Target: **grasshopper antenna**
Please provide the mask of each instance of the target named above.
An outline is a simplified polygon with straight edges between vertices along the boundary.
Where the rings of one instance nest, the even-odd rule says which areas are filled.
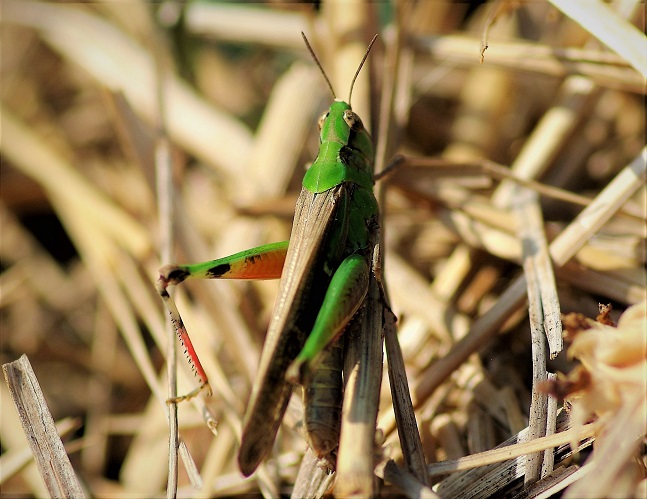
[[[372,47],[378,36],[378,34],[375,34],[368,47],[365,54],[360,63],[351,83],[349,94],[348,103],[350,106],[353,87],[358,76],[367,58]]]
[[[301,32],[303,38],[309,52],[319,68],[322,74],[330,89],[334,99],[337,99],[331,83],[318,59],[308,41],[304,33]]]

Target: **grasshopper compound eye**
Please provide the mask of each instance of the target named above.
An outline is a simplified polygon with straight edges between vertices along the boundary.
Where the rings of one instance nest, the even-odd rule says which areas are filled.
[[[329,115],[329,111],[325,111],[319,118],[317,123],[319,131],[321,131],[323,127],[325,121],[328,117]]]
[[[357,114],[350,110],[346,110],[343,114],[343,118],[346,123],[350,128],[355,130],[359,130],[363,128],[363,124],[361,120]]]

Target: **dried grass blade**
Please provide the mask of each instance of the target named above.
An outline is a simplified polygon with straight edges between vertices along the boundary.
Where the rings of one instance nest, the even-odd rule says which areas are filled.
[[[390,385],[399,438],[403,454],[407,467],[412,474],[422,485],[428,485],[426,470],[426,465],[419,433],[409,389],[402,352],[398,341],[395,323],[395,318],[390,310],[385,309],[385,344],[388,362],[389,381]]]
[[[619,208],[645,181],[647,147],[613,179],[608,185],[591,203],[550,245],[549,250],[555,265],[562,266],[580,249],[593,234],[617,212]],[[503,323],[506,317],[520,306],[525,298],[526,290],[525,278],[521,276],[512,282],[493,307],[485,314],[475,321],[469,333],[457,343],[445,357],[434,364],[424,380],[415,390],[416,400],[424,400],[473,352],[488,341],[497,332],[497,328]]]
[[[362,307],[345,334],[347,336],[345,353],[344,370],[346,381],[342,414],[342,425],[337,465],[337,475],[335,494],[341,496],[366,496],[374,493],[374,468],[375,432],[382,373],[383,318],[384,312],[379,285],[373,277],[369,282],[369,287],[365,301],[367,305]]]
[[[633,25],[628,22],[609,6],[600,1],[584,0],[549,0],[553,5],[626,60],[647,79],[647,41],[644,35]]]
[[[555,281],[544,235],[542,217],[536,194],[523,188],[518,188],[513,196],[513,208],[518,218],[517,228],[518,236],[522,243],[523,252],[522,256],[524,272],[527,284],[532,355],[532,396],[527,437],[530,440],[546,435],[546,431],[548,395],[538,390],[538,384],[545,381],[547,377],[546,366],[546,336],[553,341],[558,340],[558,350],[554,352],[554,345],[551,343],[551,358],[558,353],[562,346],[561,326],[559,309],[545,310],[543,306],[543,296],[551,293],[554,303],[558,303],[556,295]],[[542,464],[542,453],[535,453],[527,457],[526,466],[525,483],[531,483],[539,480]],[[546,317],[545,312],[556,312],[557,316],[551,315]],[[549,323],[556,330],[556,334],[551,334]],[[547,285],[550,289],[543,291]]]
[[[550,245],[550,253],[556,266],[562,266],[581,248],[592,235],[596,233],[645,182],[645,177],[647,170],[647,147],[644,147],[631,163],[623,168],[616,176],[576,218]]]
[[[334,473],[329,473],[321,467],[321,462],[309,447],[303,457],[291,495],[295,499],[306,497],[313,498],[318,498],[322,497],[329,491],[333,484],[336,477]]]
[[[382,477],[384,480],[395,485],[405,493],[406,497],[418,499],[440,499],[440,496],[435,493],[428,487],[419,482],[414,476],[398,467],[393,460],[388,460],[383,469]]]
[[[76,476],[58,433],[37,378],[26,355],[22,355],[18,360],[2,366],[5,379],[8,385],[22,424],[42,478],[45,482],[51,497],[87,497]]]
[[[601,425],[597,423],[591,423],[580,427],[577,427],[552,435],[526,442],[503,446],[482,453],[474,454],[458,459],[445,461],[428,466],[428,472],[431,477],[468,470],[513,459],[550,448],[569,444],[573,441],[581,441],[597,434]],[[512,438],[520,438],[524,431],[518,436]]]
[[[19,2],[11,2],[3,12],[5,22],[15,23],[35,29],[57,51],[89,72],[100,84],[125,95],[133,109],[148,123],[154,123],[155,107],[155,94],[149,90],[155,88],[152,57],[132,39],[102,19],[71,6],[40,3],[31,3],[26,7]],[[167,120],[169,137],[207,164],[230,174],[232,183],[240,179],[236,174],[242,165],[246,165],[251,145],[251,135],[248,129],[238,121],[219,111],[197,95],[177,77],[169,77],[166,83]],[[230,147],[213,147],[213,137],[218,137]]]

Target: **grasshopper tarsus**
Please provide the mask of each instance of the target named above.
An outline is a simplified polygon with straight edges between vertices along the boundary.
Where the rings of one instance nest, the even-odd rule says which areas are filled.
[[[181,402],[188,401],[198,396],[202,392],[206,390],[206,396],[211,397],[213,394],[212,388],[208,382],[203,384],[186,394],[181,396],[171,397],[166,400],[167,405],[174,403],[176,404]]]

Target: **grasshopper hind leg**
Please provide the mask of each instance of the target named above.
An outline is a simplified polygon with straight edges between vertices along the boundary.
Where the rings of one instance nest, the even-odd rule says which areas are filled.
[[[189,400],[197,396],[200,392],[204,391],[211,397],[212,390],[209,384],[207,376],[196,353],[185,326],[175,303],[167,288],[171,284],[175,284],[174,273],[177,278],[177,270],[182,268],[175,266],[168,265],[160,269],[160,276],[157,282],[157,290],[163,301],[169,314],[174,329],[180,341],[185,349],[185,354],[193,371],[200,381],[199,386],[187,394],[180,396],[167,399],[167,403],[178,403],[182,401]],[[179,282],[181,282],[187,276],[183,276]]]
[[[323,353],[326,346],[337,339],[362,304],[367,291],[369,278],[369,269],[365,257],[357,254],[349,256],[343,261],[335,272],[331,281],[311,332],[303,348],[286,373],[286,379],[293,383],[298,383],[314,374],[321,361],[320,357]]]
[[[243,279],[247,280],[260,279],[278,279],[282,273],[289,242],[284,241],[264,245],[240,252],[224,258],[190,265],[166,265],[160,268],[156,288],[169,313],[174,330],[185,349],[185,354],[192,369],[200,381],[200,385],[188,394],[170,399],[166,402],[178,402],[191,399],[204,390],[210,396],[212,391],[206,374],[202,366],[185,327],[175,303],[168,291],[168,287],[180,284],[187,279],[191,278],[210,279]]]

